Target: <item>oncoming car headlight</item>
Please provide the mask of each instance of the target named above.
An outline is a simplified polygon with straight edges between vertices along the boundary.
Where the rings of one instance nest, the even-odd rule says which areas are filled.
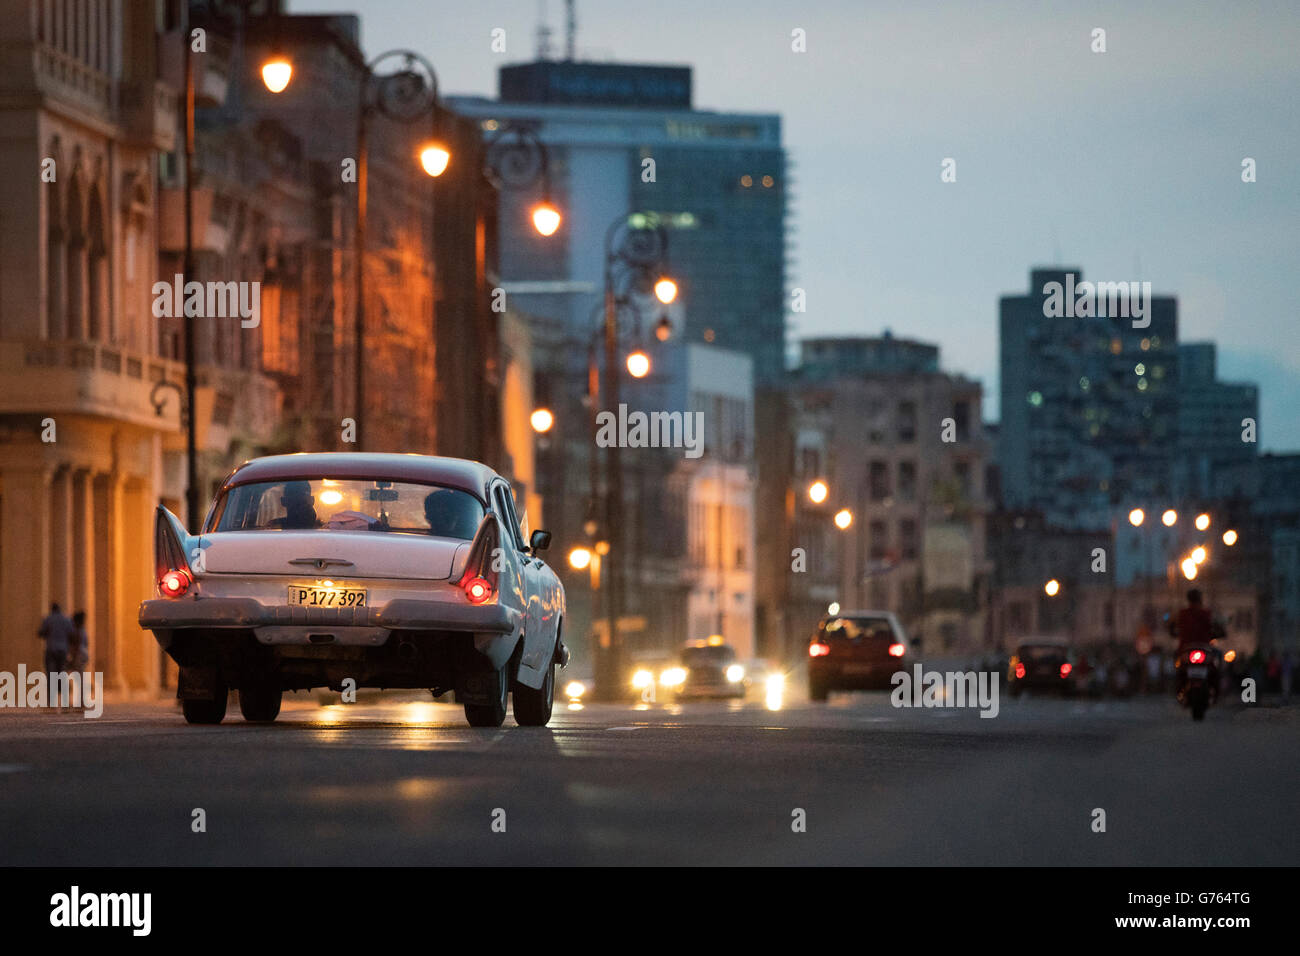
[[[728,682],[733,683],[737,683],[743,680],[745,672],[743,666],[739,664],[732,664],[726,668],[725,675]]]
[[[686,671],[680,667],[674,667],[664,670],[660,676],[660,681],[664,686],[671,687],[676,687],[681,685],[685,682],[686,676]]]
[[[637,689],[643,689],[650,686],[654,683],[654,676],[649,670],[643,669],[639,669],[634,674],[632,678],[632,686]]]

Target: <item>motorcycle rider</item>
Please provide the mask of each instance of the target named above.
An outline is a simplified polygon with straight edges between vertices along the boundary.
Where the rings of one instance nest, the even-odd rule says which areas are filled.
[[[1208,646],[1216,635],[1212,615],[1208,608],[1204,607],[1202,595],[1199,589],[1193,588],[1187,594],[1188,606],[1180,610],[1173,623],[1171,630],[1178,639],[1178,652],[1190,645]]]

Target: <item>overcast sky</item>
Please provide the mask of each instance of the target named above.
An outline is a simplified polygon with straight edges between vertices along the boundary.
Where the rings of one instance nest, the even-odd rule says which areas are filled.
[[[792,169],[793,266],[788,285],[806,289],[808,311],[793,324],[792,334],[877,334],[883,329],[941,344],[943,365],[985,382],[985,418],[997,418],[997,312],[999,295],[1026,291],[1031,265],[1079,265],[1090,280],[1150,280],[1156,293],[1178,296],[1181,340],[1217,340],[1222,378],[1258,380],[1262,386],[1261,441],[1265,450],[1300,450],[1300,336],[1295,298],[1300,261],[1300,5],[1295,2],[1012,3],[726,0],[578,0],[578,58],[692,65],[696,108],[780,113]],[[290,0],[293,12],[362,12],[362,41],[369,55],[394,47],[413,47],[434,62],[445,93],[496,94],[496,67],[533,58],[540,10],[548,13],[557,56],[564,45],[564,4],[558,0]],[[507,54],[490,52],[490,30],[507,30]],[[957,183],[939,182],[944,157],[957,159]],[[1258,163],[1257,183],[1240,180],[1244,156]],[[791,30],[806,30],[807,53],[791,52]],[[1107,53],[1090,51],[1094,27],[1105,28]]]

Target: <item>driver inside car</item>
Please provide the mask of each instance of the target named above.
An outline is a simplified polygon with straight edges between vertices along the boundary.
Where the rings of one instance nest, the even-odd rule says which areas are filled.
[[[438,489],[427,495],[424,500],[424,511],[431,535],[470,540],[474,537],[481,515],[476,515],[475,501],[468,496],[449,489]]]
[[[284,485],[280,501],[286,512],[284,516],[273,520],[270,526],[284,530],[306,530],[319,528],[320,524],[314,506],[314,497],[309,483],[305,481],[292,481]]]

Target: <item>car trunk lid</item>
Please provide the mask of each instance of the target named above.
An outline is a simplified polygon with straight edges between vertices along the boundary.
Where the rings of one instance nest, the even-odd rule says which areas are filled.
[[[336,531],[260,531],[215,533],[203,536],[203,574],[279,575],[288,577],[375,578],[445,580],[450,577],[456,551],[470,543],[458,539],[384,532]]]

